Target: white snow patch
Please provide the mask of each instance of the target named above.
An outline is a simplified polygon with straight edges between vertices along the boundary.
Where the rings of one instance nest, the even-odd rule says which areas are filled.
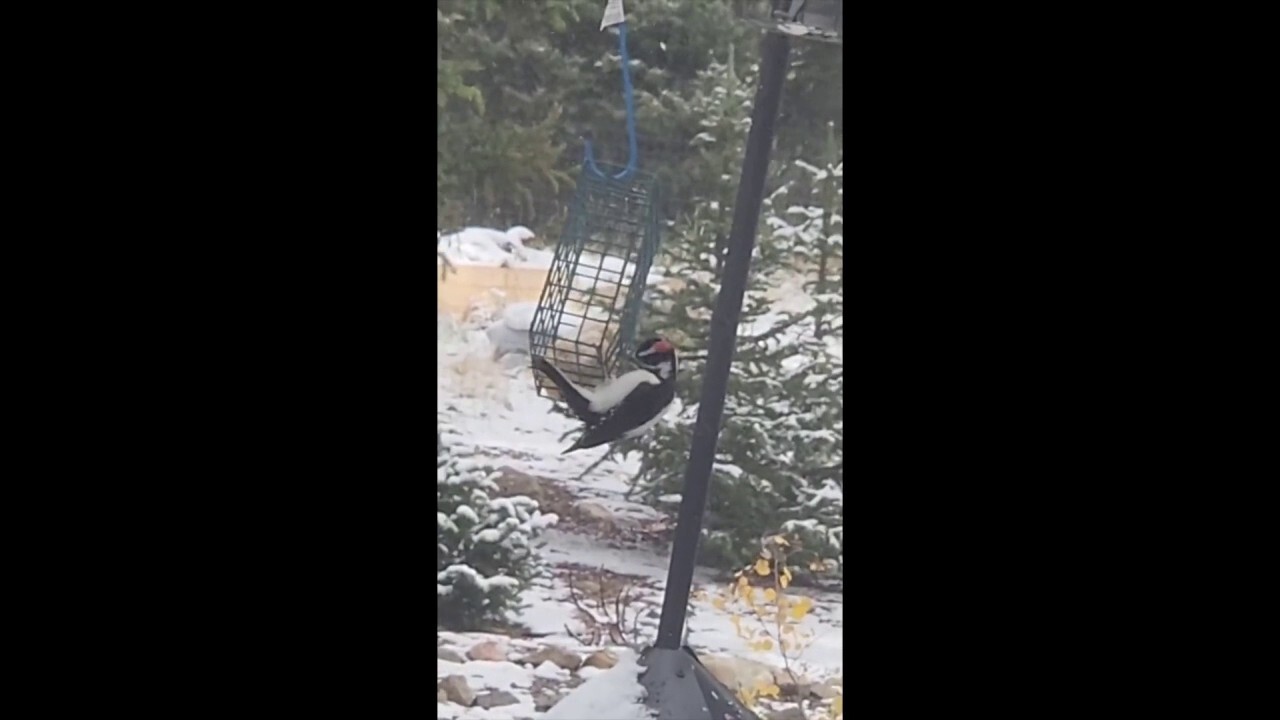
[[[547,660],[535,668],[533,674],[538,677],[549,679],[566,679],[570,672]]]
[[[444,253],[454,265],[547,269],[551,267],[555,255],[554,250],[548,250],[524,247],[523,242],[536,236],[527,228],[518,226],[506,231],[477,227],[471,227],[455,232],[438,236],[438,251]],[[579,267],[590,273],[613,273],[620,282],[634,274],[634,265],[617,256],[602,256],[589,252],[582,252],[579,258]],[[648,278],[650,284],[662,280],[661,270],[651,269]],[[437,258],[437,266],[444,262]]]
[[[638,679],[642,669],[638,664],[635,653],[627,649],[618,649],[619,661],[613,668],[592,677],[561,700],[543,716],[547,720],[652,720],[657,715],[644,705],[645,691]]]
[[[604,454],[603,449],[559,455],[570,440],[560,436],[581,426],[578,421],[551,412],[552,402],[536,395],[532,373],[526,366],[503,369],[489,359],[493,349],[483,330],[442,323],[438,330],[439,411],[448,421],[446,441],[477,458],[463,466],[482,471],[505,466],[560,483],[577,498],[597,501],[616,515],[656,519],[658,512],[625,498],[629,478],[638,470],[640,456],[632,452],[620,462],[604,462],[584,478],[578,476]],[[643,600],[653,608],[661,608],[661,589],[669,565],[668,549],[615,547],[595,537],[550,529],[537,539],[544,562],[554,565],[573,564],[590,568],[605,567],[611,571],[648,579]],[[476,720],[555,717],[567,718],[652,717],[647,715],[575,714],[567,698],[545,716],[535,710],[529,688],[540,669],[500,663],[460,665],[438,661],[438,675],[466,674],[473,689],[506,689],[521,699],[521,704],[488,709],[440,703],[437,717]],[[563,578],[538,577],[520,594],[521,610],[512,618],[542,637],[529,649],[555,643],[584,656],[597,648],[584,647],[567,633],[580,628]],[[828,678],[843,672],[842,594],[813,592],[814,608],[802,625],[813,641],[793,667],[813,679]],[[736,633],[728,615],[712,606],[710,598],[692,600],[688,623],[690,644],[698,653],[729,654],[775,665],[782,663],[777,652],[756,652]],[[805,291],[802,279],[796,278],[777,287],[775,313],[761,319],[749,332],[762,332],[783,322],[790,312],[803,312],[818,298]],[[462,649],[490,637],[481,633],[441,633],[437,635]],[[724,589],[699,567],[695,576],[695,589],[711,593]],[[613,679],[613,672],[584,667],[576,673],[590,683]],[[794,342],[798,326],[785,330],[773,342]],[[639,632],[641,642],[651,642],[656,631],[646,623]],[[838,340],[831,339],[827,351],[838,359],[843,349]],[[717,471],[731,473],[738,471],[717,457]],[[476,394],[468,383],[485,382],[488,392]],[[610,692],[609,708],[619,710],[618,694]],[[626,706],[629,712],[644,710],[638,704]],[[835,502],[827,492],[819,495]]]

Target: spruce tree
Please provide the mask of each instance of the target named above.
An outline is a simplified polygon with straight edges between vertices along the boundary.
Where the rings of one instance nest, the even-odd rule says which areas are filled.
[[[791,258],[794,270],[806,277],[803,287],[812,305],[784,315],[793,324],[792,339],[794,354],[784,380],[784,395],[791,400],[786,415],[788,433],[795,441],[789,467],[797,481],[797,504],[784,510],[783,529],[795,535],[800,545],[791,553],[804,567],[834,564],[842,574],[843,535],[843,163],[833,130],[829,135],[825,160],[817,164],[795,159],[785,193],[776,194],[766,221],[770,242]]]
[[[438,625],[451,630],[479,630],[510,623],[509,613],[516,609],[519,593],[539,570],[538,558],[529,542],[545,527],[556,522],[556,515],[542,515],[536,501],[524,496],[496,498],[495,473],[473,459],[456,456],[437,423],[437,567]]]
[[[808,562],[840,554],[843,416],[840,344],[842,336],[842,171],[833,135],[820,164],[782,161],[770,184],[776,188],[766,200],[741,317],[712,480],[701,561],[730,569],[754,557],[763,535],[790,530],[802,544]],[[664,262],[675,282],[655,290],[648,320],[652,330],[669,336],[683,352],[677,392],[682,405],[641,444],[644,455],[633,489],[654,506],[675,512],[668,496],[680,493],[696,416],[711,315],[721,283],[755,79],[712,67],[703,78],[699,90],[681,109],[702,118],[698,154],[687,163],[685,173],[696,179],[693,209],[679,221],[664,246]],[[799,272],[809,278],[802,288],[813,301],[790,311],[779,310],[772,284]]]
[[[680,492],[697,408],[711,316],[727,256],[734,201],[755,88],[754,67],[741,74],[715,64],[701,75],[691,98],[678,104],[676,110],[700,119],[701,131],[694,139],[696,153],[684,165],[691,182],[692,209],[679,220],[664,245],[664,264],[674,282],[655,291],[648,321],[654,330],[667,335],[682,351],[677,393],[682,405],[643,443],[644,457],[633,489],[656,506],[674,510],[662,497]],[[735,359],[713,473],[713,488],[708,510],[703,560],[726,567],[756,552],[762,528],[777,524],[776,508],[799,500],[780,479],[785,472],[778,460],[786,450],[759,420],[762,406],[783,391],[778,376],[760,369],[777,367],[787,352],[784,339],[772,326],[770,303],[761,292],[749,292],[744,300]],[[768,243],[761,243],[753,256],[753,276],[763,277],[781,269],[785,257]]]

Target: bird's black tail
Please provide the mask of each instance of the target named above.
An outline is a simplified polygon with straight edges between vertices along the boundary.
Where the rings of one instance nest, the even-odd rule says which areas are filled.
[[[562,397],[574,413],[584,422],[592,421],[597,417],[597,413],[592,412],[589,407],[590,400],[581,389],[571,381],[557,368],[544,357],[536,356],[533,359],[533,367],[548,376],[558,388]]]

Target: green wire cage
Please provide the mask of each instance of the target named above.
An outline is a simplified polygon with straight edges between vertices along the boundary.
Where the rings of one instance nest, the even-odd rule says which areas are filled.
[[[659,246],[658,185],[653,175],[627,167],[589,161],[583,168],[562,237],[559,242],[530,328],[530,354],[547,358],[576,384],[591,389],[617,374],[619,357],[629,357],[635,349],[637,328],[649,274]],[[539,373],[535,373],[539,395],[558,397],[553,383]]]
[[[621,2],[610,0],[601,28],[610,28],[617,32],[627,137],[625,165],[597,161],[590,139],[585,143],[584,160],[568,216],[532,321],[529,335],[531,356],[545,358],[578,386],[593,389],[617,374],[619,356],[631,357],[636,344],[636,333],[648,278],[659,245],[658,184],[653,174],[639,170],[639,147],[627,40],[628,28]],[[559,397],[554,384],[541,373],[535,373],[537,393],[548,397]]]

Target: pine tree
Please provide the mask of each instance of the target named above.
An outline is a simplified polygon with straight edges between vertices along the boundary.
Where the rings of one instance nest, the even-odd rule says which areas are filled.
[[[528,225],[546,239],[558,236],[582,158],[582,136],[596,135],[597,144],[625,152],[624,113],[616,36],[598,29],[604,4],[596,0],[541,0],[532,3],[503,0],[439,0],[437,7],[437,227]],[[641,152],[641,169],[660,175],[673,198],[684,198],[683,178],[673,170],[682,157],[665,148],[667,139],[692,137],[688,127],[672,127],[667,101],[688,96],[711,61],[724,61],[728,47],[736,43],[741,59],[755,54],[757,31],[737,21],[728,0],[654,0],[627,5],[632,79],[642,142],[657,141],[661,152]]]
[[[543,528],[557,521],[556,515],[542,515],[536,501],[524,496],[501,498],[492,496],[498,489],[494,481],[496,475],[475,460],[455,456],[443,437],[438,424],[437,491],[437,566],[438,624],[452,630],[477,630],[507,623],[524,586],[539,570],[538,559],[529,543]]]
[[[798,537],[800,548],[791,555],[805,566],[832,565],[842,574],[843,528],[843,170],[841,154],[833,128],[828,136],[825,162],[814,164],[796,159],[785,192],[776,194],[765,223],[771,243],[793,259],[794,268],[808,278],[803,286],[813,305],[787,316],[787,322],[794,323],[792,335],[796,359],[784,380],[785,394],[792,401],[787,414],[787,433],[795,442],[790,466],[797,479],[798,504],[784,510],[783,529]]]
[[[695,139],[697,154],[686,163],[685,172],[692,179],[693,209],[680,220],[665,245],[664,263],[677,283],[654,291],[649,323],[672,339],[683,352],[677,392],[683,406],[644,443],[644,458],[633,488],[657,507],[674,507],[660,498],[680,491],[697,407],[711,315],[727,256],[734,201],[755,88],[754,67],[741,75],[715,64],[704,73],[692,98],[676,108],[700,119],[702,130]],[[787,451],[784,440],[759,422],[763,408],[784,390],[775,369],[789,352],[780,329],[775,327],[771,305],[759,287],[744,298],[734,365],[718,447],[706,525],[709,534],[703,546],[703,561],[728,567],[756,552],[763,528],[778,524],[777,508],[800,501],[786,481],[787,469],[779,460]],[[753,256],[753,277],[763,278],[784,268],[785,255],[768,243],[759,244]]]
[[[712,481],[701,561],[723,568],[735,567],[755,556],[763,535],[789,530],[800,544],[806,564],[841,555],[843,410],[842,405],[842,168],[836,135],[830,134],[820,165],[784,159],[772,184],[778,187],[766,200],[741,317]],[[694,97],[675,109],[701,118],[702,132],[696,138],[698,153],[682,168],[694,189],[692,207],[664,243],[664,262],[676,283],[654,290],[648,324],[673,340],[683,352],[677,392],[682,406],[641,445],[645,455],[632,489],[656,507],[675,511],[667,496],[681,492],[696,417],[711,314],[721,282],[755,81],[714,66],[703,76]],[[777,279],[797,273],[810,277],[803,288],[813,302],[799,311],[779,311],[770,287]]]

